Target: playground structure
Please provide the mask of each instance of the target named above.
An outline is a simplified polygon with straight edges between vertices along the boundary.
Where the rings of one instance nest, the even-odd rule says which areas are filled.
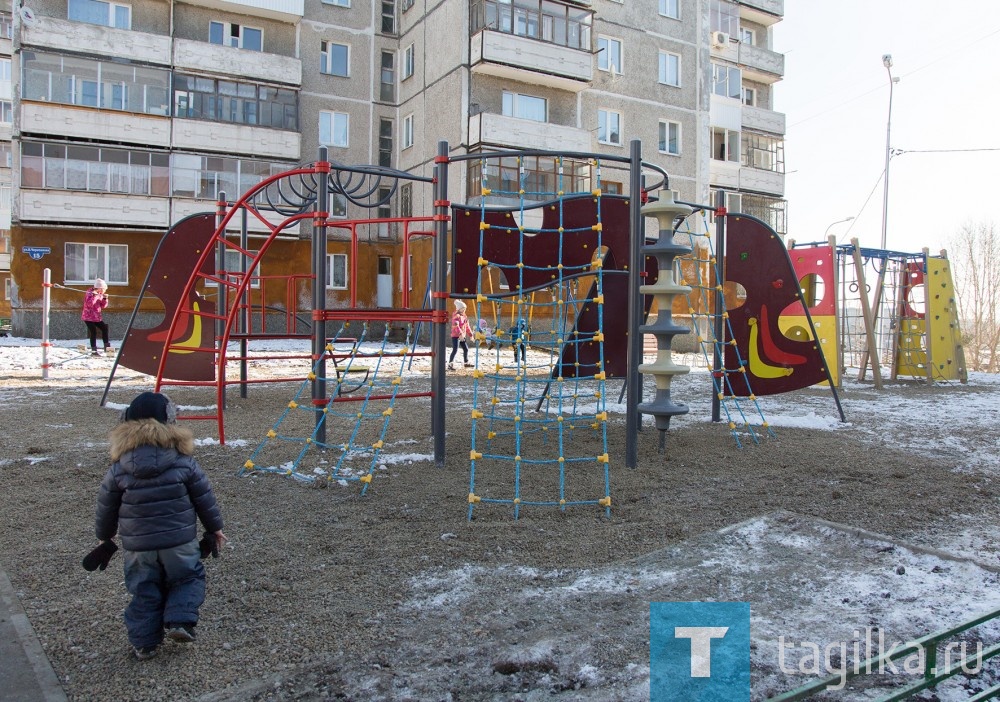
[[[934,257],[926,249],[917,254],[861,247],[856,239],[844,246],[831,241],[801,245],[789,242],[790,252],[809,309],[817,320],[818,337],[825,356],[831,360],[831,372],[839,385],[848,369],[857,369],[857,380],[864,380],[870,368],[875,387],[880,389],[887,372],[889,380],[919,380],[929,384],[967,380],[954,284],[945,251]],[[783,333],[805,339],[806,332],[792,315],[783,318]]]
[[[358,480],[368,488],[400,399],[429,402],[435,463],[444,462],[446,301],[452,297],[470,300],[482,325],[476,335],[468,512],[481,503],[523,505],[598,505],[610,510],[610,453],[607,446],[607,380],[621,377],[626,401],[625,466],[636,466],[641,413],[653,414],[662,444],[670,418],[687,411],[669,395],[670,378],[688,370],[672,362],[670,338],[688,330],[670,321],[672,308],[701,309],[709,320],[698,340],[715,360],[713,398],[726,409],[731,430],[754,428],[742,409],[728,409],[741,396],[756,401],[751,383],[780,379],[757,393],[780,392],[814,383],[823,358],[813,341],[776,336],[776,313],[802,299],[784,247],[768,227],[754,218],[673,202],[665,173],[642,161],[638,141],[628,156],[510,152],[453,156],[442,141],[431,179],[378,167],[347,167],[329,162],[323,149],[318,161],[263,180],[232,203],[220,199],[217,212],[186,219],[165,236],[143,290],[161,300],[167,312],[155,329],[129,328],[117,362],[156,376],[156,389],[173,386],[214,388],[215,411],[186,419],[215,421],[223,443],[227,386],[238,385],[242,395],[253,383],[297,381],[299,388],[242,470],[282,473],[303,480]],[[412,302],[404,279],[401,308],[359,306],[357,298],[357,256],[351,256],[348,305],[329,308],[326,291],[328,230],[346,230],[356,253],[358,226],[387,223],[385,218],[330,219],[331,193],[370,209],[382,208],[405,180],[434,187],[433,216],[391,219],[403,227],[403,260],[408,260],[411,237],[433,239],[423,306]],[[738,234],[740,267],[721,253],[695,265],[699,302],[690,301],[679,255],[697,247],[677,243],[678,228],[693,212],[716,211],[720,244],[724,226]],[[254,341],[297,338],[310,343],[301,378],[251,379]],[[269,249],[298,225],[310,225],[311,271],[279,276],[261,276],[259,268]],[[448,168],[477,161],[482,179],[478,206],[454,204],[448,200]],[[430,385],[407,374],[423,324],[431,328]],[[737,272],[748,294],[743,315],[726,311],[725,271]],[[629,171],[630,194],[621,197],[602,192],[602,169],[610,164]],[[498,188],[486,180],[494,161],[516,159],[518,176]],[[541,181],[523,165],[540,154],[553,160],[554,170]],[[656,362],[641,365],[644,332],[657,336]],[[563,178],[564,164],[587,162],[590,178]],[[657,396],[642,403],[640,372],[654,376]],[[265,452],[292,443],[297,455],[289,461],[272,461]],[[286,290],[278,311],[265,304],[265,285]],[[598,451],[572,456],[571,450],[593,444],[574,440],[583,432],[595,435]],[[247,221],[263,225],[266,234],[249,246]],[[646,238],[644,216],[658,218],[658,237]],[[528,343],[548,361],[529,364],[523,350]],[[766,263],[771,286],[758,287],[754,281]],[[655,298],[659,308],[655,323],[643,326]],[[307,319],[300,307],[305,296],[312,297]],[[640,186],[651,173],[657,182],[645,189]],[[305,458],[319,449],[319,464]]]

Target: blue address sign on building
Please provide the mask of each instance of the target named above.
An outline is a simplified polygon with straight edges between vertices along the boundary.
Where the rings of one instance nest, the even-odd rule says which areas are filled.
[[[28,254],[32,260],[40,260],[45,255],[51,253],[51,247],[38,247],[24,246],[22,249],[22,253]]]

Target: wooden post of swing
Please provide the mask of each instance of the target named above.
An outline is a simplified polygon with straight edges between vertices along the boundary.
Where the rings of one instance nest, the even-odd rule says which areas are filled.
[[[840,271],[838,263],[836,237],[831,234],[828,238],[828,244],[831,249],[833,276],[830,291],[824,291],[824,295],[834,295],[834,354],[837,365],[837,375],[836,388],[842,388],[844,371],[843,354],[843,344],[841,336],[841,323],[836,296],[840,288]]]
[[[876,389],[882,390],[882,379],[873,322],[871,306],[868,297],[864,274],[864,267],[857,238],[853,238],[851,242],[853,247],[853,254],[859,290],[868,349],[865,354],[870,357],[873,373],[873,379]],[[863,357],[859,380],[863,379],[868,360]]]
[[[866,370],[868,364],[869,358],[878,359],[879,355],[878,348],[876,327],[879,323],[879,319],[881,310],[881,301],[883,293],[885,275],[886,275],[888,263],[888,259],[886,256],[882,261],[875,290],[874,301],[874,307],[870,307],[871,313],[871,322],[874,338],[877,340],[874,346],[869,344],[869,348],[862,352],[861,365],[858,380],[863,380]],[[867,302],[867,292],[862,297]]]

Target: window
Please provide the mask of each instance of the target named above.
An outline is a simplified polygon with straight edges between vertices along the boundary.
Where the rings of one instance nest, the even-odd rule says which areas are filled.
[[[388,102],[394,101],[395,97],[395,81],[394,52],[383,51],[381,55],[380,72],[380,100]]]
[[[601,189],[604,194],[615,195],[621,195],[623,192],[623,183],[614,181],[605,181],[601,181]]]
[[[609,71],[620,74],[623,68],[622,61],[622,44],[620,40],[602,36],[598,36],[598,69],[604,71]]]
[[[405,183],[400,186],[400,217],[413,217],[412,200],[412,183]]]
[[[748,106],[756,106],[756,89],[743,87],[743,103]]]
[[[541,122],[547,122],[547,101],[543,98],[504,91],[502,99],[502,115]]]
[[[414,140],[414,117],[412,113],[403,118],[402,131],[402,149],[407,149],[413,146]]]
[[[622,140],[620,127],[621,123],[621,116],[618,112],[601,109],[598,110],[598,142],[603,144],[622,145]]]
[[[12,124],[12,102],[5,100],[0,100],[0,123],[8,124]]]
[[[337,112],[319,111],[319,141],[322,145],[346,148],[349,144],[349,114]]]
[[[414,72],[414,44],[410,44],[403,50],[402,80],[406,80],[412,76]]]
[[[10,300],[11,298],[12,279],[9,276],[4,279],[4,300]]]
[[[659,83],[677,87],[680,87],[680,65],[681,57],[676,54],[661,51],[659,54]]]
[[[485,29],[489,29],[505,33],[531,37],[563,46],[590,51],[593,11],[570,4],[542,0],[540,10],[538,0],[515,0],[516,5],[509,0],[472,0],[470,15],[472,34]]]
[[[403,13],[407,12],[411,8],[413,7],[415,0],[401,0],[401,9]]]
[[[742,100],[741,72],[739,68],[716,63],[712,63],[713,94]]]
[[[378,197],[377,218],[382,219],[388,219],[392,218],[391,198],[392,191],[389,187],[383,186],[378,189]],[[379,238],[389,238],[392,233],[393,225],[388,222],[380,222],[378,225],[378,234]]]
[[[262,30],[258,28],[253,28],[239,25],[239,24],[210,21],[209,42],[214,44],[257,51],[262,51]]]
[[[321,48],[320,72],[324,74],[345,77],[349,77],[349,46],[333,42],[321,41]]]
[[[0,61],[0,81],[10,81],[12,76],[11,75],[11,58],[2,58]]]
[[[519,157],[513,156],[487,160],[470,160],[467,178],[468,196],[472,198],[482,197],[482,189],[488,189],[502,198],[507,194],[522,195],[519,191],[523,188],[525,198],[535,201],[553,199],[559,191],[568,192],[588,191],[592,189],[591,183],[594,176],[594,170],[588,160],[561,159],[540,155]]]
[[[174,75],[174,113],[176,117],[257,125],[288,130],[298,130],[298,102],[296,91],[282,88],[193,76]]]
[[[340,7],[349,8],[351,5],[350,0],[322,0],[322,3],[325,4],[332,5]]]
[[[190,154],[174,153],[170,158],[171,194],[176,197],[188,197],[211,200],[217,200],[221,191],[225,192],[227,197],[242,194],[268,177],[289,169],[287,164]],[[274,193],[271,198],[277,201],[281,197]]]
[[[739,148],[740,144],[740,132],[718,127],[712,127],[712,148],[711,159],[730,162],[740,162]]]
[[[54,55],[31,51],[22,53],[22,98],[64,104],[86,104],[97,107],[166,116],[170,114],[170,71],[114,61]]]
[[[735,3],[724,0],[710,0],[710,5],[709,9],[710,15],[710,31],[718,31],[723,32],[733,37],[738,36],[739,22],[739,10]]]
[[[750,29],[742,28],[740,30],[740,41],[744,44],[752,46],[756,45],[755,36],[755,31]]]
[[[393,124],[392,120],[386,119],[380,119],[379,128],[379,166],[387,167],[391,167],[392,163],[393,141]]]
[[[659,0],[659,13],[660,15],[675,19],[679,19],[679,6],[680,0]]]
[[[333,289],[344,290],[348,288],[348,276],[347,263],[348,259],[346,254],[327,254],[327,288]]]
[[[104,2],[100,0],[68,0],[68,19],[109,27],[121,29],[131,29],[131,7],[125,4],[112,2]]]
[[[664,121],[662,119],[659,123],[659,145],[658,150],[662,153],[673,155],[680,155],[681,151],[681,124],[673,121]]]
[[[744,133],[742,138],[743,144],[743,150],[742,165],[753,168],[780,173],[784,173],[783,152],[783,139],[754,133]]]
[[[124,245],[106,245],[79,243],[66,243],[64,249],[64,283],[89,284],[99,277],[103,279],[110,285],[128,285],[128,247]]]
[[[395,34],[395,0],[382,0],[381,5],[381,32],[385,34]]]
[[[340,192],[330,191],[330,214],[332,218],[337,218],[342,219],[347,217],[347,196]]]
[[[93,146],[23,142],[21,148],[21,180],[23,187],[156,196],[165,197],[169,195],[169,157],[166,153]]]

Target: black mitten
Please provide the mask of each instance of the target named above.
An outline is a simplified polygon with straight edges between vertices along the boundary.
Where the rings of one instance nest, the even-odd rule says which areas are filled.
[[[203,536],[199,543],[201,557],[202,559],[206,558],[210,555],[214,558],[219,558],[219,553],[218,540],[214,533],[206,532]]]
[[[117,545],[111,540],[107,540],[102,542],[83,558],[82,564],[86,571],[105,570],[114,554],[118,549]]]

